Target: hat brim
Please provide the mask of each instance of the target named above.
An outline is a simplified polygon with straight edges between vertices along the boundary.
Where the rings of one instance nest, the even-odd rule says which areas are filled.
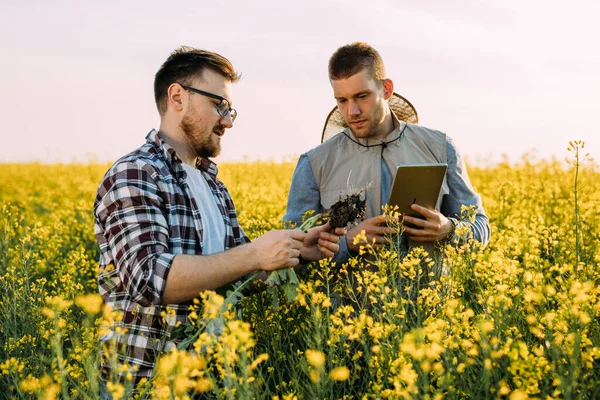
[[[418,124],[418,115],[416,110],[412,104],[406,99],[400,95],[394,92],[388,101],[390,109],[391,109],[399,120],[414,124]],[[345,121],[337,106],[331,110],[326,119],[322,133],[321,142],[322,143],[348,127]]]

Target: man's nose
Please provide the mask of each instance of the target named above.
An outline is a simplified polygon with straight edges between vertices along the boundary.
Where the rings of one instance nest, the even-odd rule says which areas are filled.
[[[227,115],[223,116],[220,121],[223,126],[227,128],[232,128],[233,126],[233,120],[230,112],[228,112]]]
[[[357,101],[351,100],[350,99],[348,106],[348,114],[352,116],[353,115],[359,115],[361,112],[360,108]]]

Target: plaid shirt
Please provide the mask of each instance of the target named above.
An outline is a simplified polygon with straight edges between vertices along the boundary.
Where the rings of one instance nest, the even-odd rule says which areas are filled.
[[[169,305],[175,312],[175,317],[165,322],[161,314],[166,309],[160,303],[171,264],[177,254],[202,254],[202,217],[188,186],[182,162],[172,148],[161,139],[157,131],[153,130],[146,136],[147,142],[138,149],[118,160],[105,175],[99,187],[94,207],[96,237],[100,247],[100,270],[98,278],[99,290],[106,304],[123,313],[123,318],[112,326],[109,334],[100,338],[100,343],[115,339],[123,348],[125,354],[120,354],[120,361],[130,365],[136,381],[144,377],[151,378],[158,353],[174,345],[169,339],[170,333],[177,322],[185,323],[187,319],[187,309],[191,302]],[[233,202],[227,189],[217,177],[217,166],[207,159],[198,158],[196,165],[208,182],[225,223],[225,250],[250,241],[239,226]],[[103,360],[102,367],[105,372],[109,367]]]

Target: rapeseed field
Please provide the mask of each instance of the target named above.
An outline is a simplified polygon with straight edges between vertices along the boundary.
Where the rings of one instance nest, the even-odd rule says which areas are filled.
[[[569,161],[532,160],[525,155],[519,163],[469,168],[472,184],[482,196],[492,229],[492,239],[484,250],[472,242],[460,247],[444,246],[441,268],[420,248],[402,257],[394,246],[380,251],[364,246],[364,256],[339,267],[323,261],[301,271],[296,300],[291,302],[276,288],[241,299],[241,307],[228,307],[223,295],[206,291],[190,310],[187,346],[167,351],[157,366],[155,379],[133,387],[128,365],[121,360],[116,342],[107,360],[116,372],[107,386],[114,398],[188,399],[198,397],[224,399],[600,399],[600,173],[593,162],[584,158],[583,143],[573,142],[565,153]],[[99,399],[99,364],[98,337],[120,316],[103,306],[96,284],[98,251],[94,235],[92,208],[97,186],[109,165],[0,164],[0,398]],[[280,227],[294,164],[259,162],[220,164],[220,176],[232,193],[242,226],[251,238]],[[225,321],[224,333],[217,336],[205,327],[216,317]]]

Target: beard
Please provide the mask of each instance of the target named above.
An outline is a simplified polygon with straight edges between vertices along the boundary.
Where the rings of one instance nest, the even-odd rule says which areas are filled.
[[[220,124],[210,127],[203,124],[201,119],[196,115],[195,111],[190,112],[185,115],[181,121],[180,126],[185,135],[188,143],[194,150],[197,156],[203,158],[210,158],[218,156],[221,151],[220,136],[216,135],[215,130],[221,134],[224,132],[224,128]]]
[[[360,128],[354,128],[347,120],[346,123],[347,125],[353,133],[355,137],[365,139],[372,138],[378,134],[385,119],[385,110],[384,106],[387,106],[387,102],[386,104],[381,105],[374,108],[371,114],[364,117],[354,118],[354,120],[366,119],[364,126]]]

